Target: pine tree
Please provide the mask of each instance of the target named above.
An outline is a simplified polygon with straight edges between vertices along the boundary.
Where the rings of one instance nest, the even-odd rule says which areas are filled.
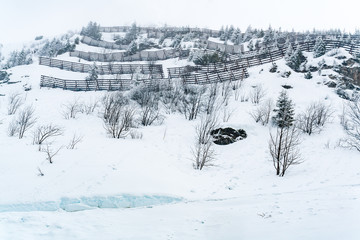
[[[321,56],[325,54],[326,52],[326,47],[324,42],[321,37],[318,37],[316,40],[314,48],[314,58],[320,57]]]
[[[299,44],[296,49],[292,55],[291,56],[287,63],[289,67],[290,67],[295,71],[299,71],[302,64],[303,63],[307,60],[306,59],[301,50]]]
[[[309,70],[305,75],[304,73],[304,78],[307,79],[311,79],[313,77],[311,72]]]
[[[135,41],[132,41],[129,45],[127,51],[128,54],[131,55],[135,54],[136,53],[138,49],[137,44]]]
[[[290,100],[287,93],[284,89],[280,94],[280,95],[277,101],[276,106],[277,107],[274,111],[277,113],[273,118],[273,122],[280,128],[287,128],[293,125],[294,119],[294,106],[291,99]]]
[[[274,36],[273,31],[271,27],[269,27],[269,28],[265,33],[263,38],[263,42],[266,46],[271,45],[271,44],[274,40]]]
[[[291,57],[292,56],[294,51],[293,50],[291,43],[289,43],[287,49],[285,53],[285,56],[284,57],[287,64],[288,65],[289,65]]]
[[[100,24],[99,26],[96,22],[92,22],[90,21],[87,26],[88,27],[83,27],[80,33],[82,35],[90,37],[97,40],[101,40],[102,34],[100,32]]]
[[[253,51],[254,49],[254,47],[253,40],[251,39],[248,44],[247,47],[249,51]]]
[[[94,63],[91,68],[89,72],[89,74],[86,78],[87,81],[96,81],[98,78],[98,69],[96,64]]]
[[[305,37],[305,38],[304,42],[307,43],[312,41],[312,40],[309,34]]]

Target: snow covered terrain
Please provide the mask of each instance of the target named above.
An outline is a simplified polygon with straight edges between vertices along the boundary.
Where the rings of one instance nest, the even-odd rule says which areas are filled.
[[[304,73],[292,72],[289,78],[281,77],[282,72],[291,71],[283,59],[276,62],[278,69],[276,73],[270,73],[271,63],[248,69],[250,77],[242,81],[239,100],[232,90],[228,105],[218,110],[220,126],[246,130],[248,137],[227,146],[214,145],[215,155],[214,166],[206,167],[200,171],[193,168],[192,150],[195,140],[195,126],[200,123],[201,117],[191,121],[186,120],[183,114],[177,113],[167,114],[162,110],[165,117],[163,123],[152,126],[137,126],[134,130],[143,136],[138,139],[114,139],[107,136],[99,107],[88,114],[79,112],[74,119],[64,119],[64,112],[67,104],[76,101],[85,104],[97,103],[107,92],[75,92],[57,89],[40,88],[40,76],[45,75],[68,79],[83,79],[89,74],[72,72],[38,65],[37,61],[30,65],[11,67],[10,84],[0,84],[0,239],[173,239],[314,239],[353,240],[360,239],[360,155],[357,151],[339,147],[339,139],[346,137],[339,117],[346,102],[325,84],[329,79],[329,75],[338,75],[331,69],[313,73],[313,79],[304,79]],[[300,149],[302,164],[291,166],[284,177],[276,176],[269,150],[269,132],[274,126],[264,126],[254,121],[250,114],[256,107],[249,99],[254,86],[261,86],[266,94],[262,100],[271,99],[275,102],[284,85],[292,86],[287,91],[295,106],[295,113],[299,114],[313,102],[321,101],[330,106],[333,112],[331,120],[320,133],[309,135],[301,134]],[[25,102],[20,109],[30,105],[35,109],[36,125],[21,139],[8,136],[8,128],[16,115],[8,115],[8,96],[18,92]],[[60,150],[51,163],[47,160],[46,152],[38,151],[39,146],[33,144],[32,132],[37,126],[50,123],[61,127],[65,133],[51,139],[51,148]],[[337,56],[352,57],[341,48],[336,54],[330,54],[314,59],[311,53],[304,53],[310,65],[316,66],[323,58],[326,64],[341,63]],[[155,62],[163,65],[165,75],[166,68],[191,64],[185,60],[171,59]],[[74,149],[66,148],[75,134],[83,138]],[[101,52],[100,48],[79,44],[79,50]],[[75,62],[79,61],[66,53],[56,58]],[[111,41],[112,34],[104,34],[106,41]],[[31,91],[24,91],[24,85],[31,86]],[[232,112],[229,120],[223,115]]]

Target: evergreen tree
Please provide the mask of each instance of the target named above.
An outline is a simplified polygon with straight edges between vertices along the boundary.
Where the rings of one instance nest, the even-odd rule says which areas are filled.
[[[312,41],[312,40],[309,34],[305,37],[305,38],[304,42],[307,43]]]
[[[89,72],[89,74],[86,78],[87,81],[96,81],[98,78],[98,68],[96,64],[94,63],[91,68]]]
[[[90,21],[87,26],[88,27],[83,27],[80,33],[82,35],[90,37],[97,40],[101,40],[102,33],[101,35],[100,30],[100,24],[99,26],[96,22],[92,22]]]
[[[326,47],[324,42],[321,37],[318,37],[316,40],[314,48],[314,58],[320,57],[321,56],[325,54],[326,52]]]
[[[290,58],[287,64],[288,64],[289,68],[290,66],[294,71],[298,71],[300,70],[300,66],[306,61],[306,59],[301,50],[299,44],[296,49]]]
[[[289,66],[290,59],[293,54],[293,49],[291,43],[289,43],[287,49],[285,53],[285,57],[284,55],[285,60]],[[285,45],[286,47],[286,44]]]
[[[273,31],[271,27],[269,27],[269,28],[265,33],[263,38],[263,42],[265,45],[266,46],[272,45],[271,44],[274,40],[274,35]]]
[[[249,51],[254,51],[254,47],[253,40],[251,39],[248,44],[247,47]]]
[[[237,28],[233,33],[230,39],[235,45],[238,45],[242,43],[242,39],[241,32],[239,28]]]
[[[135,41],[132,41],[129,45],[127,51],[128,54],[131,55],[135,54],[136,53],[138,49],[137,44]]]
[[[249,25],[246,31],[245,31],[243,40],[244,42],[248,41],[252,39],[252,30],[251,25]]]
[[[313,77],[311,72],[309,70],[304,76],[305,79],[311,79]]]
[[[276,106],[277,107],[274,111],[276,112],[276,114],[273,118],[273,122],[280,128],[287,128],[293,125],[294,119],[294,103],[293,105],[291,98],[290,100],[287,93],[284,89],[280,94],[280,95],[277,101]]]

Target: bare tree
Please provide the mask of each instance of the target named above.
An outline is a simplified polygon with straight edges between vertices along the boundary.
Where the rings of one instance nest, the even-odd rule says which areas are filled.
[[[202,86],[200,87],[196,86],[184,85],[183,93],[181,97],[181,102],[179,105],[179,111],[184,114],[185,118],[189,120],[191,120],[196,119],[197,115],[202,111],[203,105],[203,98],[205,91],[206,93],[206,88]]]
[[[49,125],[42,125],[37,127],[33,134],[33,144],[35,144],[39,145],[39,152],[41,149],[41,147],[43,143],[47,140],[52,137],[59,136],[63,134],[63,130],[61,127],[51,124],[47,124]]]
[[[333,113],[330,109],[330,106],[328,106],[320,102],[318,103],[314,103],[310,104],[305,111],[298,116],[298,128],[304,132],[310,135],[313,133],[320,132],[325,124],[327,122],[328,122]]]
[[[270,132],[269,148],[275,170],[276,170],[276,175],[283,177],[290,166],[295,165],[301,163],[300,154],[298,147],[300,143],[299,134],[295,125],[290,127],[277,127],[276,134],[274,135]]]
[[[74,100],[67,103],[63,105],[63,111],[62,113],[65,119],[76,118],[76,115],[80,112],[82,108],[80,102],[79,104],[79,99],[74,99]]]
[[[252,103],[257,105],[258,104],[260,103],[265,96],[266,95],[266,91],[263,89],[262,85],[257,85],[255,86],[254,86],[250,95],[250,99]]]
[[[10,122],[8,128],[8,136],[12,137],[16,135],[14,134],[17,134],[19,130],[19,127],[17,123],[16,119],[12,119],[14,120]]]
[[[358,98],[358,99],[354,101],[347,104],[345,114],[343,126],[348,136],[347,138],[343,140],[343,146],[356,149],[358,151],[360,151],[360,98]]]
[[[166,113],[169,114],[175,112],[179,104],[181,93],[181,85],[177,82],[170,82],[166,84],[165,84],[164,88],[160,97],[160,100],[162,104],[165,108]]]
[[[236,109],[229,109],[229,107],[228,106],[224,106],[223,109],[223,122],[228,122],[231,117],[234,113]]]
[[[114,108],[113,108],[109,115],[107,119],[103,119],[105,124],[105,128],[108,134],[109,134],[114,138],[122,138],[126,137],[130,130],[133,126],[135,110],[133,107],[129,106],[118,106]]]
[[[235,101],[238,101],[241,93],[242,85],[242,81],[240,80],[236,81],[233,81],[233,84],[232,89],[233,87]]]
[[[271,112],[273,111],[274,105],[273,100],[271,99],[269,99],[263,103],[254,110],[250,112],[250,114],[255,121],[255,122],[259,122],[264,126],[268,124],[271,118]]]
[[[213,144],[212,137],[210,132],[216,128],[217,124],[217,117],[213,114],[211,115],[207,115],[201,119],[200,124],[196,128],[196,140],[195,145],[192,151],[194,159],[194,169],[202,170],[204,166],[209,166],[213,165],[212,161],[213,163],[215,153],[213,149]]]
[[[93,100],[92,100],[86,103],[82,103],[80,107],[80,112],[82,113],[86,113],[84,114],[89,115],[91,114],[98,108],[99,104],[99,100],[97,99]]]
[[[221,104],[217,104],[218,100],[218,85],[217,83],[212,83],[208,89],[207,99],[208,100],[204,102],[204,109],[206,113],[207,114],[211,114],[219,109]]]
[[[8,100],[8,115],[11,115],[15,114],[19,107],[24,103],[23,98],[22,98],[20,93],[13,93],[9,95]]]
[[[223,83],[222,81],[222,86],[221,91],[222,89],[221,93],[223,98],[222,103],[223,104],[226,106],[228,105],[228,102],[231,96],[232,92],[231,93],[232,88],[231,81],[224,81]]]
[[[31,106],[27,106],[20,112],[19,113],[17,117],[16,122],[18,126],[18,135],[19,139],[23,138],[24,135],[26,131],[30,129],[35,123],[37,119],[34,115],[35,109]]]
[[[46,159],[52,164],[53,162],[53,157],[56,156],[63,147],[64,146],[59,147],[57,150],[53,150],[50,145],[51,144],[46,144],[46,148],[42,150],[42,151],[46,153],[47,157]]]
[[[70,141],[68,145],[67,144],[67,149],[75,149],[76,145],[82,141],[83,140],[83,136],[79,135],[78,136],[75,132],[73,135],[73,136]]]

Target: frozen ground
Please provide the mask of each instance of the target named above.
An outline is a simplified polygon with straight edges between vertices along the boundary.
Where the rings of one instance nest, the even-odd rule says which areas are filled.
[[[19,83],[8,85],[0,85],[0,193],[0,239],[194,239],[340,239],[353,240],[360,239],[360,156],[358,152],[338,147],[337,141],[345,136],[338,116],[341,112],[344,101],[323,83],[328,80],[327,74],[336,74],[329,69],[309,80],[304,79],[303,74],[292,73],[289,79],[280,77],[280,73],[269,73],[270,64],[249,69],[250,77],[243,82],[241,96],[248,96],[253,86],[261,84],[266,91],[266,98],[276,99],[284,84],[293,86],[288,92],[295,105],[295,112],[300,114],[311,102],[320,100],[332,105],[335,112],[332,120],[321,133],[310,136],[302,135],[301,152],[304,163],[290,168],[284,178],[276,177],[268,151],[269,129],[255,122],[248,113],[256,107],[250,102],[240,102],[231,97],[228,107],[235,112],[227,123],[222,121],[221,125],[242,128],[247,132],[249,138],[227,146],[215,146],[216,156],[215,166],[199,171],[193,170],[191,150],[195,136],[194,126],[201,120],[188,121],[180,114],[167,115],[163,124],[135,129],[143,134],[143,139],[112,139],[106,136],[102,121],[97,112],[89,115],[79,113],[76,119],[66,120],[63,116],[64,104],[75,99],[88,104],[103,96],[105,92],[73,92],[56,89],[39,88],[40,74],[63,78],[74,79],[85,75],[35,65],[21,66],[12,69],[11,81]],[[53,139],[55,148],[67,145],[74,133],[83,136],[83,141],[73,150],[63,148],[51,164],[46,159],[45,153],[38,151],[38,147],[32,144],[31,130],[22,140],[7,136],[7,129],[14,116],[7,116],[7,95],[18,91],[26,100],[24,106],[31,105],[36,108],[37,124],[55,123],[65,129],[64,135]],[[165,67],[186,65],[186,60],[178,61],[171,59],[162,62]],[[289,70],[282,60],[277,62],[280,71]],[[32,85],[32,90],[25,93],[22,86],[26,83]],[[309,62],[314,64],[322,59],[314,59],[308,54]],[[327,57],[326,62],[333,63],[335,57]],[[63,59],[77,61],[64,54]],[[38,167],[45,175],[38,176]]]

